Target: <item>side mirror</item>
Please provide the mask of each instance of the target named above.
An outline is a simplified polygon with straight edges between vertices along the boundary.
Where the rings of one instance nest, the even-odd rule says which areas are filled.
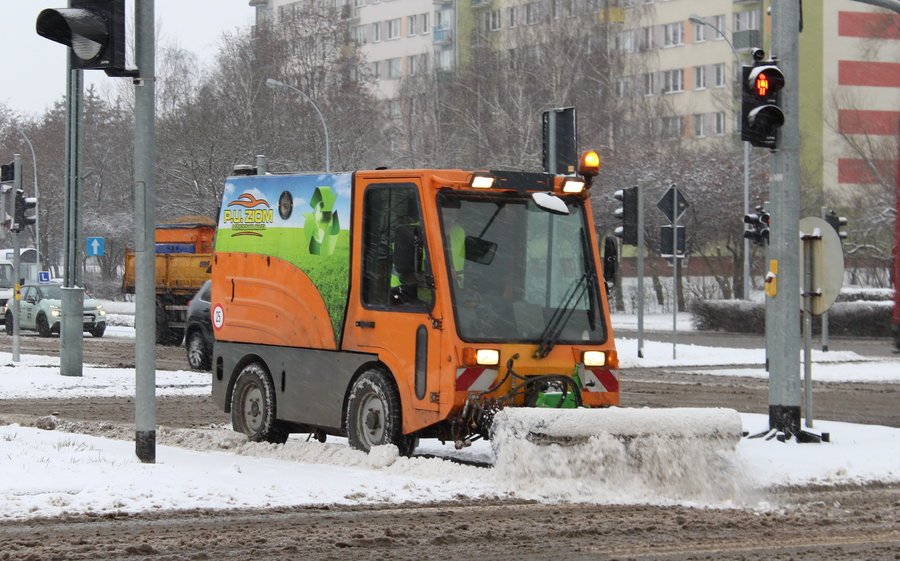
[[[25,301],[30,304],[34,304],[35,302],[35,298],[32,296],[30,296],[26,298]]]
[[[615,284],[618,270],[619,259],[618,250],[618,244],[615,238],[611,237],[606,237],[604,241],[603,266],[603,271],[604,281],[609,285]]]

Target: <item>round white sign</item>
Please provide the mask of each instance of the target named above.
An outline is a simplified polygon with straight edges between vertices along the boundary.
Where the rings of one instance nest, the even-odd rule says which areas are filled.
[[[213,324],[216,329],[220,329],[224,323],[224,308],[220,305],[216,305],[213,312],[212,318]]]

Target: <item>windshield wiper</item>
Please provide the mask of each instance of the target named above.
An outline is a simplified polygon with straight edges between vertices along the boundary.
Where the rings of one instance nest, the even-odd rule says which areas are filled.
[[[570,317],[583,296],[587,288],[591,283],[592,273],[586,271],[580,278],[575,280],[563,299],[563,304],[555,310],[541,336],[538,348],[534,354],[534,358],[543,358],[547,356],[558,341]]]

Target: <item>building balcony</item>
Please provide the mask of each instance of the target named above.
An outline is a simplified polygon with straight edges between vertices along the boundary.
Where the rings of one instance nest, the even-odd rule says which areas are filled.
[[[433,43],[437,45],[446,45],[452,43],[452,30],[448,27],[433,27]]]
[[[746,30],[744,31],[736,31],[732,33],[732,41],[735,49],[740,50],[762,47],[762,38],[760,30]]]

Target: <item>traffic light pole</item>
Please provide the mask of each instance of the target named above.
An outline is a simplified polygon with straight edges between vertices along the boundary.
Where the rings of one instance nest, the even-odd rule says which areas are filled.
[[[644,205],[644,190],[640,185],[636,185],[637,193],[637,277],[638,303],[638,319],[637,323],[638,331],[638,358],[643,358],[644,312],[644,264],[645,242]]]
[[[136,39],[136,60],[140,75],[135,81],[135,137],[134,141],[135,179],[135,216],[136,230],[135,243],[136,265],[135,365],[136,369],[135,404],[135,438],[136,454],[143,463],[155,463],[156,442],[155,357],[156,330],[155,321],[155,238],[156,194],[154,173],[155,161],[155,129],[154,0],[146,0],[136,3],[135,25]]]
[[[797,315],[800,310],[799,235],[800,185],[799,152],[799,30],[799,3],[785,0],[772,3],[772,51],[777,55],[785,76],[785,86],[781,93],[785,122],[781,130],[780,147],[772,154],[770,187],[771,215],[769,259],[777,263],[778,279],[778,291],[766,298],[766,341],[769,364],[769,427],[790,436],[801,436],[800,419],[801,392],[800,381],[800,323]]]
[[[83,375],[83,289],[81,283],[79,262],[81,211],[80,187],[81,181],[81,149],[83,114],[83,71],[72,67],[73,54],[69,51],[67,67],[67,92],[66,163],[65,177],[64,260],[60,326],[60,375],[79,377]]]
[[[12,346],[12,362],[19,362],[20,358],[20,309],[21,283],[20,268],[21,270],[20,241],[18,228],[14,228],[12,232],[13,244],[13,279],[14,291],[12,299],[13,337]],[[17,193],[21,187],[21,156],[18,154],[14,154],[14,178],[13,193]],[[12,215],[15,216],[15,210]]]

